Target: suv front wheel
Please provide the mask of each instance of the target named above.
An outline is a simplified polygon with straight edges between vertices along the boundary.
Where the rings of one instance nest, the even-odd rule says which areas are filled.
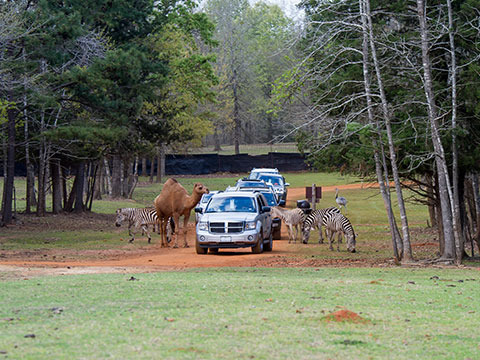
[[[271,252],[273,248],[273,231],[271,231],[269,236],[268,241],[264,246],[264,251]]]
[[[195,244],[196,246],[196,253],[199,254],[207,254],[208,250],[208,248],[204,248],[200,247],[199,241],[197,239]]]
[[[255,245],[255,246],[252,247],[252,252],[255,254],[259,254],[263,252],[263,244],[264,240],[262,236],[260,236],[260,237]],[[263,230],[262,231],[261,229],[260,234],[263,234]]]

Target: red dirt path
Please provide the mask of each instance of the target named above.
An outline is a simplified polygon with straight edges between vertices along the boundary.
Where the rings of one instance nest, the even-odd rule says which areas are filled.
[[[371,266],[371,263],[326,259],[317,259],[313,260],[295,257],[298,244],[288,244],[286,228],[282,225],[282,240],[274,241],[273,251],[255,255],[248,249],[222,250],[217,254],[197,255],[194,247],[195,235],[194,225],[189,223],[187,240],[190,246],[189,248],[162,248],[156,243],[137,252],[131,252],[127,255],[117,252],[107,250],[98,252],[100,259],[87,261],[80,260],[76,261],[65,261],[57,260],[51,261],[29,260],[29,255],[11,257],[9,261],[3,258],[0,262],[0,271],[19,271],[27,277],[31,272],[38,273],[60,274],[102,272],[143,272],[191,268],[216,267],[233,267],[256,266],[266,267],[309,266]],[[336,187],[340,189],[354,189],[375,186],[375,184],[349,184],[351,185],[328,186],[322,188],[324,192],[334,191]],[[304,197],[305,188],[290,188],[288,194],[288,200],[293,201]],[[56,256],[49,252],[49,258],[61,259],[63,256]],[[76,254],[81,255],[82,251],[78,250]],[[58,255],[62,255],[62,251],[58,250]]]

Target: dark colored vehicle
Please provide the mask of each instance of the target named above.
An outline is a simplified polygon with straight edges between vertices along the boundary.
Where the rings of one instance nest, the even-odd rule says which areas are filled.
[[[287,195],[287,188],[290,184],[285,182],[285,180],[283,176],[278,174],[261,174],[258,179],[263,181],[268,185],[272,185],[274,189],[276,195],[279,200],[284,200],[286,203]]]
[[[254,191],[259,192],[263,194],[267,202],[269,207],[282,206],[286,205],[284,200],[278,201],[276,196],[271,188],[260,189],[258,188],[242,188],[238,191]],[[272,219],[272,224],[273,240],[281,240],[281,228],[282,222],[280,218],[276,217]]]

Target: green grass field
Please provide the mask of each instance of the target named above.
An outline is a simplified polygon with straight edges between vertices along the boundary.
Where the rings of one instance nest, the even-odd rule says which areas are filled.
[[[297,153],[298,149],[296,143],[279,143],[275,144],[256,144],[240,145],[240,154],[258,155],[262,155],[267,154],[270,152],[280,152]],[[221,145],[221,151],[213,151],[213,146],[200,148],[195,150],[195,153],[202,154],[206,154],[217,153],[221,155],[234,155],[235,153],[234,145]]]
[[[0,354],[13,359],[97,359],[101,358],[142,359],[437,359],[480,359],[480,337],[478,333],[480,286],[480,273],[474,270],[410,269],[298,268],[282,269],[228,268],[145,274],[73,275],[11,279],[7,277],[0,284]],[[351,310],[366,321],[358,323],[325,321],[325,316],[339,310]],[[136,280],[128,281],[133,275]]]

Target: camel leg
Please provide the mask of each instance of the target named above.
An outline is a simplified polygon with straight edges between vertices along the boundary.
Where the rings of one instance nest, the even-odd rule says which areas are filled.
[[[165,238],[166,236],[166,223],[164,218],[163,217],[160,219],[160,223],[161,241],[161,247],[168,247],[168,245]]]
[[[173,248],[178,248],[178,236],[180,232],[180,228],[178,232],[173,236],[174,240],[174,244]],[[175,213],[175,214],[172,215],[176,224],[179,224],[179,221],[180,215]]]
[[[189,212],[185,214],[184,215],[184,220],[183,231],[184,243],[184,247],[187,248],[189,247],[187,240],[187,229],[188,221],[190,216],[190,212]]]

